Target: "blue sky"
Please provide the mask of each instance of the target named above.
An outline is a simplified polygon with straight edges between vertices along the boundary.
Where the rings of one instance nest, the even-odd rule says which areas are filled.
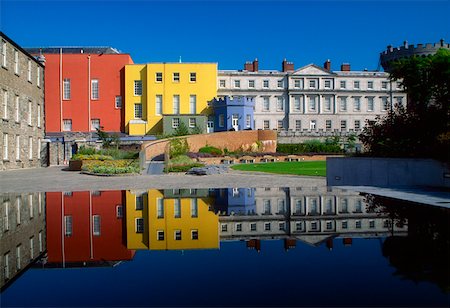
[[[46,1],[0,0],[1,30],[23,47],[68,46],[112,46],[131,55],[135,63],[160,62],[176,62],[181,55],[183,62],[218,62],[220,69],[241,69],[245,61],[259,58],[260,69],[280,69],[283,58],[294,62],[296,68],[311,63],[322,65],[326,59],[332,60],[332,69],[339,69],[341,62],[350,62],[353,69],[376,69],[380,52],[389,44],[400,45],[407,39],[410,44],[436,42],[442,38],[450,42],[450,28],[448,18],[450,14],[450,1],[401,1],[379,0],[342,1],[334,0],[303,1],[299,0],[281,1],[254,0],[240,1],[197,0],[171,1],[134,0],[128,1],[111,0],[83,1]]]

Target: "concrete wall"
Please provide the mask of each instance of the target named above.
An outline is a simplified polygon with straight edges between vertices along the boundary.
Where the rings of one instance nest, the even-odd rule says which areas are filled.
[[[262,152],[276,152],[277,138],[276,131],[260,130],[256,131],[252,131],[237,131],[223,132],[207,134],[193,135],[182,137],[180,138],[186,138],[190,148],[190,151],[195,152],[206,145],[213,146],[222,149],[226,148],[230,151],[235,151],[241,148],[247,149],[254,143],[260,140],[263,146]],[[159,155],[163,155],[170,139],[165,139],[144,143],[140,151],[145,153],[145,160],[150,160]]]
[[[354,186],[377,186],[381,187],[404,186],[421,186],[450,187],[450,165],[430,159],[383,158],[327,158],[327,186],[347,185]]]

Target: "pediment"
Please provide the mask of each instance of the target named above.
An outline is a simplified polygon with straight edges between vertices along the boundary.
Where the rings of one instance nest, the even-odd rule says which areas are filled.
[[[296,236],[297,239],[302,242],[316,247],[320,245],[327,240],[334,237],[333,235],[299,235],[301,236]]]
[[[326,70],[314,64],[309,64],[305,66],[300,68],[293,72],[293,75],[322,75],[320,76],[327,75],[333,75],[333,74]]]

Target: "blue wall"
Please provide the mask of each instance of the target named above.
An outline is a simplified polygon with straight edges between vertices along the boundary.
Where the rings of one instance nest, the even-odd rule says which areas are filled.
[[[233,128],[232,122],[233,114],[238,115],[238,126],[237,130],[254,129],[254,116],[253,114],[255,103],[253,99],[245,97],[231,99],[227,96],[219,99],[215,99],[212,101],[212,105],[214,117],[214,131],[217,132],[223,131],[227,131]],[[220,126],[220,119],[222,115],[224,121],[223,126]],[[247,116],[251,117],[249,125],[247,125]]]

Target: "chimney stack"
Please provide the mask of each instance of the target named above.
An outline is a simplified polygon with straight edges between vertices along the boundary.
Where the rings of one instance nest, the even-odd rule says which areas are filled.
[[[292,62],[288,62],[285,57],[282,63],[282,71],[285,72],[289,72],[294,71],[294,63]]]
[[[325,61],[327,62],[324,62],[324,69],[328,71],[331,71],[331,62],[328,58],[328,60]]]
[[[256,57],[255,60],[253,62],[253,72],[258,72],[258,60]]]
[[[349,71],[351,70],[350,65],[349,63],[343,63],[341,66],[341,71]]]
[[[248,61],[244,64],[244,70],[251,72],[253,72],[253,66],[252,62]]]
[[[44,66],[45,66],[46,59],[42,52],[42,49],[39,50],[39,54],[36,58],[36,60]]]

